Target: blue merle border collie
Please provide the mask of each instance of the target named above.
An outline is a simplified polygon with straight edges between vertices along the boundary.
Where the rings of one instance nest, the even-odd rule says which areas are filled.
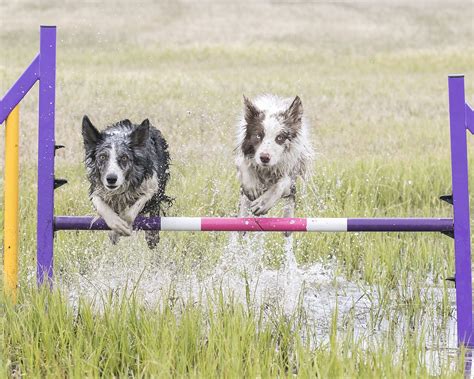
[[[273,95],[262,95],[252,101],[244,96],[244,110],[238,125],[238,146],[236,150],[236,163],[239,181],[241,185],[240,217],[265,215],[282,198],[286,200],[284,208],[284,217],[294,217],[296,189],[296,181],[299,176],[305,178],[313,157],[313,152],[309,138],[309,126],[303,114],[303,106],[300,98],[283,98]]]
[[[88,117],[84,115],[82,123],[82,133],[85,150],[85,162],[90,183],[90,198],[98,213],[104,220],[111,230],[109,234],[112,243],[117,243],[120,236],[130,236],[132,232],[132,226],[135,219],[139,214],[147,214],[151,216],[159,216],[171,203],[171,199],[164,194],[169,177],[170,156],[167,143],[159,130],[151,125],[148,119],[137,125],[126,119],[113,124],[101,132],[93,125]],[[146,242],[151,249],[155,247],[159,241],[159,231],[146,231]]]

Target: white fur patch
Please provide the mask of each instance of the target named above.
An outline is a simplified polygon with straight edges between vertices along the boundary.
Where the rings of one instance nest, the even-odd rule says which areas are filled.
[[[271,117],[266,117],[263,123],[265,134],[263,140],[257,149],[255,155],[255,161],[260,164],[263,164],[261,157],[265,155],[265,156],[269,156],[270,160],[268,163],[269,167],[278,164],[286,148],[287,143],[280,145],[275,142],[276,138],[282,130],[282,126],[278,120],[274,117],[270,116]]]
[[[108,186],[107,177],[110,175],[114,175],[118,178],[114,186],[120,187],[124,182],[124,176],[123,171],[119,165],[118,166],[116,147],[114,143],[109,151],[108,164],[102,179],[103,184],[106,188]]]

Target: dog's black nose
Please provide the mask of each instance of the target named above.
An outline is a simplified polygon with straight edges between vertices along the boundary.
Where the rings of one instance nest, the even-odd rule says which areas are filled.
[[[106,180],[109,185],[114,185],[117,181],[117,175],[113,174],[109,174],[111,175],[107,175]]]
[[[262,163],[269,163],[270,161],[270,154],[266,153],[263,153],[260,155],[260,159]]]

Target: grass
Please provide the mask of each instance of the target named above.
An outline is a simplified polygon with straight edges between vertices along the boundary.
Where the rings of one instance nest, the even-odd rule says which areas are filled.
[[[99,314],[84,300],[79,303],[77,309],[73,311],[60,293],[34,290],[23,295],[19,305],[6,304],[4,311],[5,349],[6,364],[2,365],[3,374],[61,377],[122,377],[129,376],[178,377],[233,377],[237,375],[245,377],[290,377],[296,374],[302,377],[346,377],[350,376],[373,377],[424,377],[430,375],[419,353],[425,351],[422,335],[408,333],[402,337],[402,353],[382,344],[362,349],[363,341],[346,334],[339,337],[334,317],[328,343],[316,344],[310,337],[302,338],[301,334],[312,335],[305,328],[301,315],[275,315],[269,318],[261,308],[257,313],[217,292],[212,303],[163,305],[160,309],[145,307],[133,296],[121,298],[109,297],[105,299],[103,312]],[[440,373],[449,377],[455,375],[444,368]]]
[[[0,93],[4,93],[34,55],[38,45],[38,22],[58,24],[57,142],[68,146],[56,156],[56,175],[67,178],[70,184],[56,191],[56,214],[94,214],[87,195],[79,121],[86,112],[100,126],[126,117],[138,122],[147,117],[161,129],[170,143],[173,162],[169,194],[177,198],[170,215],[231,216],[237,213],[238,185],[233,167],[234,125],[244,93],[250,97],[266,91],[289,96],[300,95],[312,127],[312,138],[318,152],[312,179],[299,189],[297,216],[336,217],[452,216],[450,207],[437,199],[451,190],[446,76],[457,71],[466,73],[466,93],[472,101],[474,65],[472,4],[447,2],[413,4],[408,2],[318,3],[313,4],[188,2],[131,5],[108,2],[81,5],[65,2],[37,3],[19,2],[0,4],[0,14],[12,14],[15,24],[0,20],[0,44],[10,53],[0,58]],[[20,297],[16,306],[0,294],[0,376],[55,377],[135,376],[140,377],[395,377],[462,377],[465,356],[453,346],[454,288],[443,279],[454,274],[453,240],[437,234],[297,234],[292,244],[300,270],[290,275],[297,295],[294,299],[282,293],[267,296],[256,289],[266,276],[238,275],[230,286],[226,275],[216,276],[220,259],[230,242],[228,233],[163,233],[159,251],[150,252],[140,234],[111,247],[103,233],[58,232],[55,244],[56,291],[35,291],[35,244],[37,95],[34,90],[21,104],[21,206]],[[266,237],[262,260],[264,274],[273,275],[283,265],[283,236],[274,233]],[[320,280],[308,276],[319,269],[331,272]],[[288,301],[297,305],[287,310]]]

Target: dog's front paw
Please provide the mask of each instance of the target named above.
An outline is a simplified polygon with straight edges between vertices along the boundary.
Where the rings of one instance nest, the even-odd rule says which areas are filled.
[[[272,205],[262,196],[262,197],[258,198],[251,203],[250,205],[250,209],[252,213],[256,216],[260,216],[265,214],[268,212]]]
[[[130,236],[132,232],[132,229],[130,225],[124,220],[120,217],[118,215],[114,214],[113,216],[108,217],[105,221],[109,228],[113,231],[119,235],[124,236]]]
[[[257,187],[248,187],[242,186],[242,191],[245,196],[251,201],[254,201],[260,196],[261,192]]]

